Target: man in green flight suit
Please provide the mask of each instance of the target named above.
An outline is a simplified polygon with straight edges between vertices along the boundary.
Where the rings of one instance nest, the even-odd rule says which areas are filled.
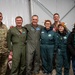
[[[9,30],[7,35],[8,49],[10,50],[10,54],[13,54],[12,63],[11,75],[23,75],[23,74],[25,67],[25,46],[26,38],[27,32],[26,34],[26,29],[22,27],[23,19],[21,16],[17,16],[15,19],[16,25],[17,26],[10,29]]]
[[[7,32],[8,30],[6,25],[2,23],[4,22],[2,22],[3,16],[1,12],[0,13],[0,75],[5,75],[7,67],[8,54],[7,41],[6,42]]]
[[[32,17],[32,21],[31,24],[29,24],[25,25],[25,27],[27,30],[27,35],[28,33],[27,40],[26,53],[26,63],[27,61],[26,66],[27,66],[26,69],[26,73],[27,71],[26,75],[32,75],[32,69],[33,67],[33,72],[34,74],[38,74],[39,72],[40,58],[40,38],[41,28],[42,30],[43,26],[37,24],[38,22],[38,16],[37,15],[33,15]]]

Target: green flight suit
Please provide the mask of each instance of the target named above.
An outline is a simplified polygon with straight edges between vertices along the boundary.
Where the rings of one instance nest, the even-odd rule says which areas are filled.
[[[26,51],[25,48],[26,46],[25,45],[27,33],[26,34],[26,29],[24,28],[22,28],[22,32],[20,32],[19,28],[15,27],[10,29],[9,30],[7,35],[8,49],[13,51],[13,55],[12,64],[11,75],[22,75],[23,71],[24,73],[25,65],[25,59],[26,61],[25,56],[26,55],[25,52]]]
[[[26,64],[27,68],[26,69],[27,75],[31,75],[31,73],[32,67],[35,74],[39,72],[40,58],[40,38],[41,28],[42,30],[43,26],[39,25],[35,28],[31,25],[33,24],[27,24],[28,25],[25,25],[26,30],[27,28],[28,37],[27,35],[27,40],[26,53],[26,61],[27,63]],[[34,60],[34,64],[33,62]],[[33,63],[33,64],[32,65],[32,63]],[[34,67],[34,68],[33,69],[33,67]]]
[[[6,24],[5,26],[2,22],[0,25],[0,75],[5,75],[7,67],[8,52],[7,43],[6,39],[7,35],[7,30],[8,30],[6,26]]]
[[[69,33],[63,34],[65,33],[59,33],[58,31],[57,36],[57,38],[58,42],[57,41],[58,46],[57,53],[57,59],[56,72],[57,70],[56,75],[62,75],[62,66],[64,66],[64,75],[69,75],[70,61],[69,56],[67,52],[67,39],[69,35]]]
[[[43,72],[48,74],[51,73],[52,73],[53,67],[53,55],[54,51],[56,48],[57,41],[56,38],[56,33],[51,29],[47,30],[46,28],[43,28],[41,32],[41,45],[40,50],[41,48],[40,52],[41,50],[41,57],[43,69],[44,71]]]

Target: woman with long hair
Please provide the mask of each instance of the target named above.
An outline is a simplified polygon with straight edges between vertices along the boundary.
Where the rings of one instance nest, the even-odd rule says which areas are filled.
[[[58,40],[57,45],[58,45],[57,50],[57,55],[56,68],[56,75],[62,75],[62,67],[64,67],[64,75],[69,75],[69,63],[70,63],[67,51],[67,39],[69,35],[68,31],[67,30],[66,26],[64,22],[61,22],[58,26],[57,39]]]

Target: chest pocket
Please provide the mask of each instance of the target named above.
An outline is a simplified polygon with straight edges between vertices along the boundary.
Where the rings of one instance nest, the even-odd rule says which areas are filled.
[[[59,43],[60,44],[66,45],[67,43],[67,36],[62,37],[64,36],[60,37],[58,37]]]
[[[31,28],[31,31],[34,32],[35,32],[35,30],[32,26]]]
[[[65,36],[63,37],[64,41],[64,44],[67,44],[67,36]]]
[[[26,39],[26,32],[24,30],[22,33],[22,38],[25,39]]]
[[[12,32],[13,36],[17,36],[16,37],[20,36],[20,33],[18,32]]]
[[[0,29],[0,39],[1,41],[5,39],[6,37],[6,30],[4,29]]]
[[[54,36],[52,34],[48,34],[49,41],[54,41]]]
[[[39,27],[35,28],[31,27],[30,35],[31,33],[34,37],[36,34],[36,37],[39,37],[40,32],[41,32]]]

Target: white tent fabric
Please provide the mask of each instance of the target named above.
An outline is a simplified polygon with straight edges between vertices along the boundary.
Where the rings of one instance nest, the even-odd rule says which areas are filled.
[[[15,25],[15,17],[18,16],[22,16],[24,21],[23,24],[24,26],[25,24],[30,22],[29,15],[29,5],[28,0],[0,0],[0,12],[4,13],[3,14],[3,23],[7,25],[8,28],[12,25],[16,26]]]
[[[47,19],[50,19],[52,22],[53,24],[53,14],[57,12],[58,14],[59,12],[61,21],[66,22],[64,23],[68,23],[67,24],[68,29],[72,30],[73,26],[73,25],[75,22],[75,0],[0,0],[0,12],[4,13],[3,14],[3,21],[7,26],[8,28],[12,25],[16,26],[15,25],[15,17],[19,15],[20,16],[22,16],[24,20],[23,25],[28,24],[26,23],[30,23],[30,19],[31,15],[34,15],[35,14],[39,16],[39,24],[44,25],[44,21]]]

